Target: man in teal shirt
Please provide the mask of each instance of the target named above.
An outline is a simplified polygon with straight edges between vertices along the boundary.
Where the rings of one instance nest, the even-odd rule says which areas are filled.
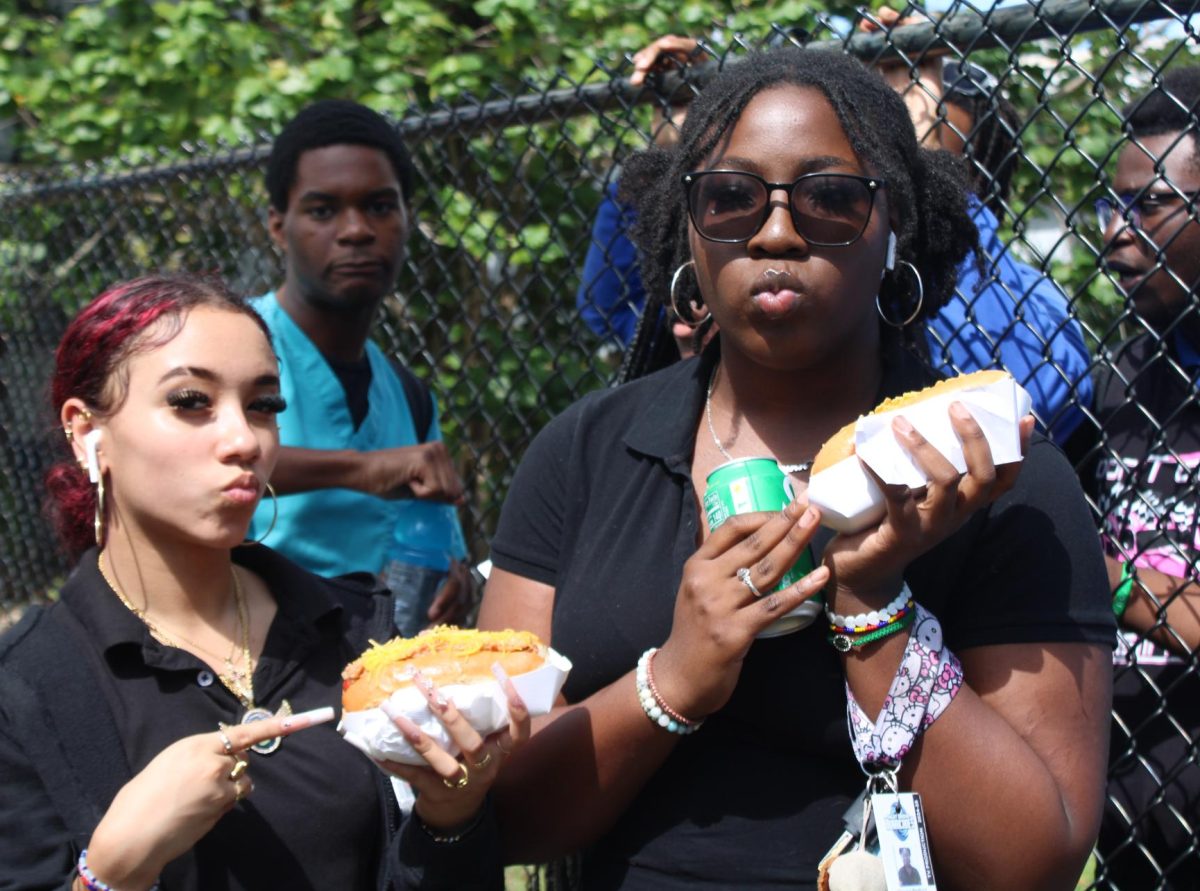
[[[446,578],[431,608],[432,591],[395,591],[419,614],[397,617],[406,629],[460,618],[471,586],[463,561],[466,551],[455,508],[463,500],[462,486],[441,438],[435,403],[426,388],[401,364],[390,359],[369,339],[383,302],[393,290],[411,228],[408,204],[415,171],[396,130],[380,115],[356,103],[330,99],[308,106],[283,128],[273,146],[266,171],[270,234],[287,259],[283,285],[254,302],[271,329],[281,366],[282,391],[290,406],[280,417],[281,455],[271,481],[278,494],[277,510],[268,500],[257,511],[251,534],[317,574],[333,575],[360,570],[387,577],[389,568],[417,567],[392,578],[427,588]]]

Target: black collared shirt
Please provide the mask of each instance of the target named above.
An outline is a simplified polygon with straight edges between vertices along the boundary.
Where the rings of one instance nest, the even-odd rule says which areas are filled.
[[[704,355],[621,387],[588,395],[550,423],[534,441],[515,475],[491,549],[496,567],[555,587],[551,643],[574,663],[564,693],[577,703],[630,671],[644,650],[667,640],[684,562],[695,550],[700,515],[689,468],[707,383],[718,353],[711,347]],[[684,738],[607,835],[587,852],[583,873],[588,888],[806,887],[815,881],[817,863],[842,831],[842,813],[864,784],[846,730],[844,680],[838,658],[820,621],[795,634],[754,642],[731,700],[696,734]],[[1006,643],[1077,641],[1112,643],[1114,627],[1098,540],[1077,479],[1061,451],[1035,436],[1015,488],[972,517],[955,535],[910,565],[904,574],[919,601],[940,618],[951,649]],[[929,382],[917,361],[897,351],[886,358],[883,396],[918,388]]]
[[[274,889],[376,889],[385,849],[394,888],[491,888],[500,887],[498,836],[490,810],[476,829],[456,844],[439,844],[409,819],[388,844],[382,795],[391,795],[374,764],[343,740],[332,723],[294,733],[272,755],[249,755],[255,792],[222,818],[194,848],[167,866],[160,879],[163,891],[224,891]],[[237,722],[244,711],[235,696],[220,684],[211,668],[189,653],[159,644],[119,601],[98,572],[95,552],[90,552],[69,579],[54,610],[66,609],[88,634],[80,652],[62,656],[85,660],[114,719],[126,763],[112,763],[111,788],[118,788],[172,742],[190,734],[215,732],[218,722]],[[366,620],[374,605],[365,589],[321,580],[265,547],[236,549],[234,559],[263,577],[279,606],[254,674],[255,702],[276,711],[285,698],[296,712],[332,704],[340,713],[342,668],[365,646]],[[63,760],[53,738],[33,748],[21,745],[11,723],[23,719],[12,703],[0,701],[0,889],[68,889],[78,848],[38,773]],[[354,615],[333,597],[334,593],[354,600]],[[61,690],[63,698],[78,692]]]

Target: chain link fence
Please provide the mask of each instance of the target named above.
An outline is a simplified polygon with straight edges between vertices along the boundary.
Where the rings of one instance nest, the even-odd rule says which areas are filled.
[[[1067,396],[1042,425],[1059,431],[1089,486],[1111,550],[1196,583],[1197,495],[1196,368],[1169,359],[1167,384],[1122,359],[1118,344],[1144,334],[1143,360],[1167,354],[1171,333],[1155,334],[1100,268],[1104,242],[1092,210],[1096,197],[1113,197],[1109,185],[1121,139],[1120,109],[1169,69],[1196,61],[1195,0],[1061,1],[978,9],[961,2],[933,20],[885,33],[857,33],[851,20],[815,14],[762,35],[703,34],[701,63],[633,89],[624,61],[575,81],[560,76],[536,91],[410,114],[397,120],[421,172],[409,259],[376,335],[380,343],[431,383],[441,402],[444,431],[468,490],[463,519],[473,557],[483,560],[511,474],[534,433],[577,397],[635,370],[615,320],[621,309],[638,307],[636,285],[620,276],[616,302],[599,313],[586,286],[582,315],[576,301],[595,216],[626,154],[646,144],[720,64],[752,46],[789,41],[902,67],[910,93],[928,91],[921,65],[936,56],[956,67],[962,92],[980,98],[965,126],[940,106],[941,123],[962,137],[981,201],[998,215],[998,252],[1031,268],[1034,285],[1008,292],[1016,310],[1006,329],[986,331],[969,306],[958,326],[931,333],[933,363],[958,364],[952,340],[974,337],[994,361],[1003,339],[1023,332],[1034,346],[1024,382],[1049,369]],[[42,473],[67,454],[45,393],[55,344],[70,315],[109,283],[155,269],[220,272],[242,293],[262,293],[281,281],[281,259],[268,236],[261,173],[269,145],[185,145],[79,167],[8,171],[0,175],[0,625],[11,623],[26,603],[52,597],[68,568],[41,513]],[[1200,675],[1194,639],[1173,623],[1189,609],[1181,594],[1151,597],[1151,627],[1122,651],[1117,671],[1111,812],[1094,872],[1095,888],[1200,888],[1197,842]],[[1154,459],[1179,484],[1165,497],[1124,476],[1113,437],[1130,437],[1130,416]],[[1049,327],[1037,319],[1035,290],[1050,280],[1062,291],[1065,316]],[[1057,365],[1057,346],[1075,330],[1086,344],[1081,368]],[[1147,403],[1164,385],[1180,398],[1166,408]],[[554,887],[567,885],[558,873],[541,871],[529,882]],[[617,264],[612,243],[595,244],[605,267]],[[1187,544],[1164,553],[1158,529]],[[1176,195],[1195,226],[1194,196]],[[1190,437],[1187,448],[1175,436],[1181,424]],[[1001,256],[987,257],[992,281]]]

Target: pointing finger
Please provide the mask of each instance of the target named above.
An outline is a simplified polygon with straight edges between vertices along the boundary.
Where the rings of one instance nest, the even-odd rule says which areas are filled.
[[[219,734],[213,733],[214,747],[216,751],[227,754],[224,740],[228,739],[234,752],[241,752],[260,742],[289,735],[306,728],[331,721],[336,717],[333,707],[329,706],[287,716],[277,716],[248,724],[228,726],[223,728],[224,738]]]

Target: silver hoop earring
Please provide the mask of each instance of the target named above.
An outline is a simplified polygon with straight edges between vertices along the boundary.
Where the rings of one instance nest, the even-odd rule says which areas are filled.
[[[247,539],[240,543],[240,546],[248,546],[262,543],[272,532],[276,524],[279,512],[277,495],[272,485],[267,481],[265,487],[272,500],[273,512],[271,521],[267,529],[261,536],[256,539]]]
[[[94,518],[94,534],[97,547],[103,549],[106,536],[106,527],[105,516],[106,504],[104,480],[102,472],[96,484],[96,504]]]
[[[711,310],[703,318],[695,319],[690,307],[687,316],[680,311],[677,301],[676,289],[681,276],[685,269],[690,266],[694,267],[694,260],[689,260],[678,267],[675,271],[670,282],[669,295],[671,308],[677,318],[690,328],[696,328],[708,321],[711,317]]]
[[[907,267],[915,281],[916,301],[916,306],[907,318],[900,322],[896,322],[888,318],[884,312],[878,293],[876,299],[877,312],[886,325],[899,329],[903,329],[914,321],[920,313],[923,305],[923,282],[919,272],[913,263],[903,260],[898,260],[896,266]]]

